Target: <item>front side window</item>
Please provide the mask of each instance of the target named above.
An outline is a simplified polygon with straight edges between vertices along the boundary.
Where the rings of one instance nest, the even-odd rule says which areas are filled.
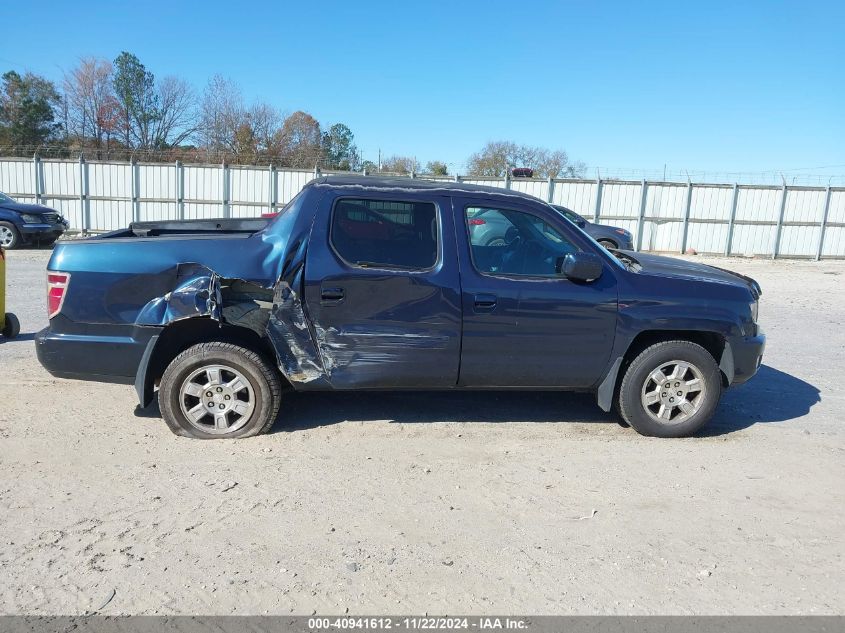
[[[365,199],[341,199],[336,202],[332,215],[331,242],[338,255],[348,264],[361,267],[380,267],[419,270],[432,268],[436,264],[438,248],[438,224],[435,204],[427,202],[400,202],[389,200]]]
[[[567,253],[576,252],[577,248],[556,229],[538,216],[528,212],[493,208],[469,207],[465,210],[474,267],[481,273],[551,277],[558,276],[562,260]]]

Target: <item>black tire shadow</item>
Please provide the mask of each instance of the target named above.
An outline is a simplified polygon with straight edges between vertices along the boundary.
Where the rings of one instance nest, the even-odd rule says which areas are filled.
[[[749,382],[729,389],[725,392],[713,418],[696,436],[701,437],[709,437],[722,435],[745,429],[755,424],[788,422],[808,414],[813,405],[821,401],[821,391],[813,385],[782,371],[763,365]]]

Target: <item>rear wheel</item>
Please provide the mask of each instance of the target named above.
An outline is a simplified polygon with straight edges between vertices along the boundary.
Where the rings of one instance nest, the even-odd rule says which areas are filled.
[[[8,222],[0,222],[0,247],[9,250],[16,248],[20,244],[21,240],[20,235],[16,227],[12,224]]]
[[[269,431],[276,417],[280,404],[281,384],[277,371],[258,354],[248,349],[227,343],[211,342],[196,345],[179,354],[169,365],[162,376],[159,397],[162,414],[170,429],[176,434],[201,439],[240,438],[253,436]]]
[[[601,239],[597,241],[599,242],[598,243],[606,248],[610,249],[614,249],[619,248],[617,244],[610,240],[605,239]]]
[[[701,346],[689,341],[676,340],[659,343],[651,346],[638,355],[625,372],[619,392],[617,405],[620,413],[625,421],[642,435],[671,438],[693,435],[712,417],[721,395],[721,381],[717,364],[711,354]]]

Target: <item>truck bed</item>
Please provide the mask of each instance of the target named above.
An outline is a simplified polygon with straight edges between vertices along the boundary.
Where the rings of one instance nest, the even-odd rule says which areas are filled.
[[[136,237],[153,237],[177,235],[228,234],[253,234],[265,228],[270,220],[261,218],[250,218],[246,219],[215,219],[138,222],[131,223],[128,228],[114,231],[100,235],[99,239]]]

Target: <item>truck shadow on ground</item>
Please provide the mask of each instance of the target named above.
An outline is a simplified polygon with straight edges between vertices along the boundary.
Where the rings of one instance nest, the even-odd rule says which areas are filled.
[[[599,410],[593,394],[546,391],[433,391],[363,392],[286,393],[283,398],[282,410],[270,433],[292,432],[347,422],[435,423],[439,422],[466,423],[551,423],[568,422],[616,424],[617,415]],[[758,423],[786,422],[806,415],[812,406],[821,400],[820,391],[814,386],[789,374],[764,365],[750,382],[726,391],[714,417],[697,436],[702,437],[719,436],[744,429]],[[158,405],[155,401],[149,408],[136,410],[135,415],[141,417],[160,417]]]
[[[821,392],[817,387],[792,375],[764,364],[749,382],[732,388],[724,392],[721,402],[712,420],[699,432],[697,436],[716,436],[744,429],[758,423],[787,422],[807,415],[812,407],[821,401]]]
[[[599,410],[593,394],[557,392],[483,391],[435,392],[380,392],[292,393],[286,395],[281,415],[271,432],[289,432],[349,421],[368,421],[385,420],[397,423],[457,422],[461,423],[540,422],[616,423],[617,415]],[[820,401],[820,392],[816,387],[791,375],[768,366],[762,366],[753,380],[726,392],[714,417],[698,436],[717,436],[747,428],[757,423],[784,422],[806,415],[814,404]]]

